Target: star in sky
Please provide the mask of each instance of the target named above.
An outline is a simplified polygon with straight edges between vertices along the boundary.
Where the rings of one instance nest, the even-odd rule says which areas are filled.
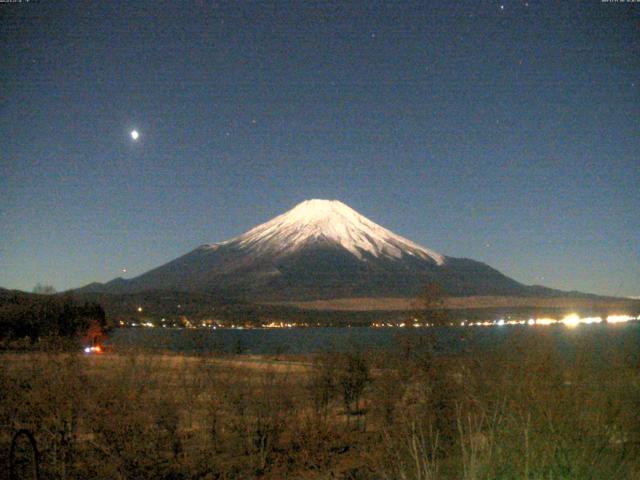
[[[454,8],[443,8],[434,2],[348,2],[287,2],[281,11],[257,2],[221,2],[214,8],[140,0],[120,3],[90,2],[80,11],[67,2],[40,2],[37,8],[23,8],[11,22],[0,22],[4,100],[0,122],[4,136],[0,175],[3,211],[0,287],[29,289],[38,282],[53,283],[60,290],[111,279],[103,265],[126,265],[132,277],[202,244],[227,239],[307,198],[337,198],[417,243],[451,254],[484,261],[527,284],[545,270],[547,286],[607,294],[638,295],[637,225],[640,139],[634,130],[640,117],[638,37],[635,19],[627,10],[597,1],[540,4],[531,0],[483,2],[460,0]],[[485,206],[492,213],[462,214],[469,204]],[[485,240],[500,249],[474,241],[481,232],[496,232]],[[45,17],[56,29],[41,28]],[[611,280],[619,278],[626,283],[619,289]]]

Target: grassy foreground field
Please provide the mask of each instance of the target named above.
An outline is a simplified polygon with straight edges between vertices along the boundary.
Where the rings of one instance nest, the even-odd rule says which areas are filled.
[[[589,338],[575,336],[560,352],[548,328],[523,336],[514,331],[512,340],[498,351],[470,352],[457,356],[431,355],[431,345],[405,332],[391,351],[336,353],[299,357],[153,355],[139,352],[113,353],[94,357],[63,353],[3,354],[0,358],[0,470],[7,479],[11,436],[20,427],[33,431],[39,449],[41,478],[226,479],[640,479],[640,345],[625,343],[612,328],[611,349],[596,348]],[[15,453],[22,478],[33,478],[27,449],[23,443]]]

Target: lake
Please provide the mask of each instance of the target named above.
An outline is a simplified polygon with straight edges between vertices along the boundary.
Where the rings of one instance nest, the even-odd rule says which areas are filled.
[[[345,351],[353,348],[372,349],[392,348],[402,336],[422,337],[434,334],[443,350],[452,353],[468,349],[485,349],[496,348],[517,334],[527,334],[547,329],[558,343],[570,345],[578,337],[594,337],[597,342],[605,345],[618,344],[627,339],[640,343],[640,322],[630,322],[625,324],[610,325],[606,324],[582,325],[576,328],[569,328],[563,325],[541,326],[450,327],[430,328],[370,328],[366,327],[348,328],[333,327],[319,328],[247,329],[184,329],[162,328],[127,328],[117,329],[112,332],[108,343],[117,351],[138,348],[189,353],[219,352],[253,354],[303,354],[327,351]]]

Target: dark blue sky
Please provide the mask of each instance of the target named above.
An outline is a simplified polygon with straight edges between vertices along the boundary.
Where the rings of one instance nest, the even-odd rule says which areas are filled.
[[[506,1],[378,2],[177,2],[173,1],[75,2],[45,1],[1,5],[0,80],[0,286],[30,290],[39,281],[61,290],[120,276],[132,277],[206,243],[229,239],[309,198],[338,199],[380,224],[440,253],[482,260],[521,282],[614,295],[640,295],[640,3]],[[133,143],[128,132],[136,127],[142,135]]]

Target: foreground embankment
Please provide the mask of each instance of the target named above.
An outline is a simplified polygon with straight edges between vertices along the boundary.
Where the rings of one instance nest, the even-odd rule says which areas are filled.
[[[188,355],[133,352],[89,356],[52,352],[3,354],[0,358],[0,471],[7,471],[12,433],[23,427],[34,434],[40,454],[39,464],[42,478],[92,478],[329,479],[430,479],[573,478],[577,479],[640,478],[640,346],[611,329],[611,341],[594,342],[594,336],[572,336],[560,344],[548,328],[525,334],[517,330],[498,348],[432,356],[435,338],[400,334],[394,347],[373,352],[359,349],[337,353],[292,356]],[[20,445],[15,454],[24,475],[34,466],[25,443]]]
[[[561,312],[581,311],[592,312],[638,312],[640,308],[640,302],[636,299],[605,297],[583,295],[581,296],[520,297],[506,296],[482,296],[448,297],[443,298],[443,307],[450,310],[462,310],[483,309],[490,313],[494,310],[499,309],[515,310],[525,308],[538,310],[545,309],[554,309]],[[298,308],[310,310],[351,311],[409,311],[420,307],[420,301],[414,298],[378,297],[374,298],[364,297],[354,297],[323,300],[275,302],[271,305],[293,306]]]

